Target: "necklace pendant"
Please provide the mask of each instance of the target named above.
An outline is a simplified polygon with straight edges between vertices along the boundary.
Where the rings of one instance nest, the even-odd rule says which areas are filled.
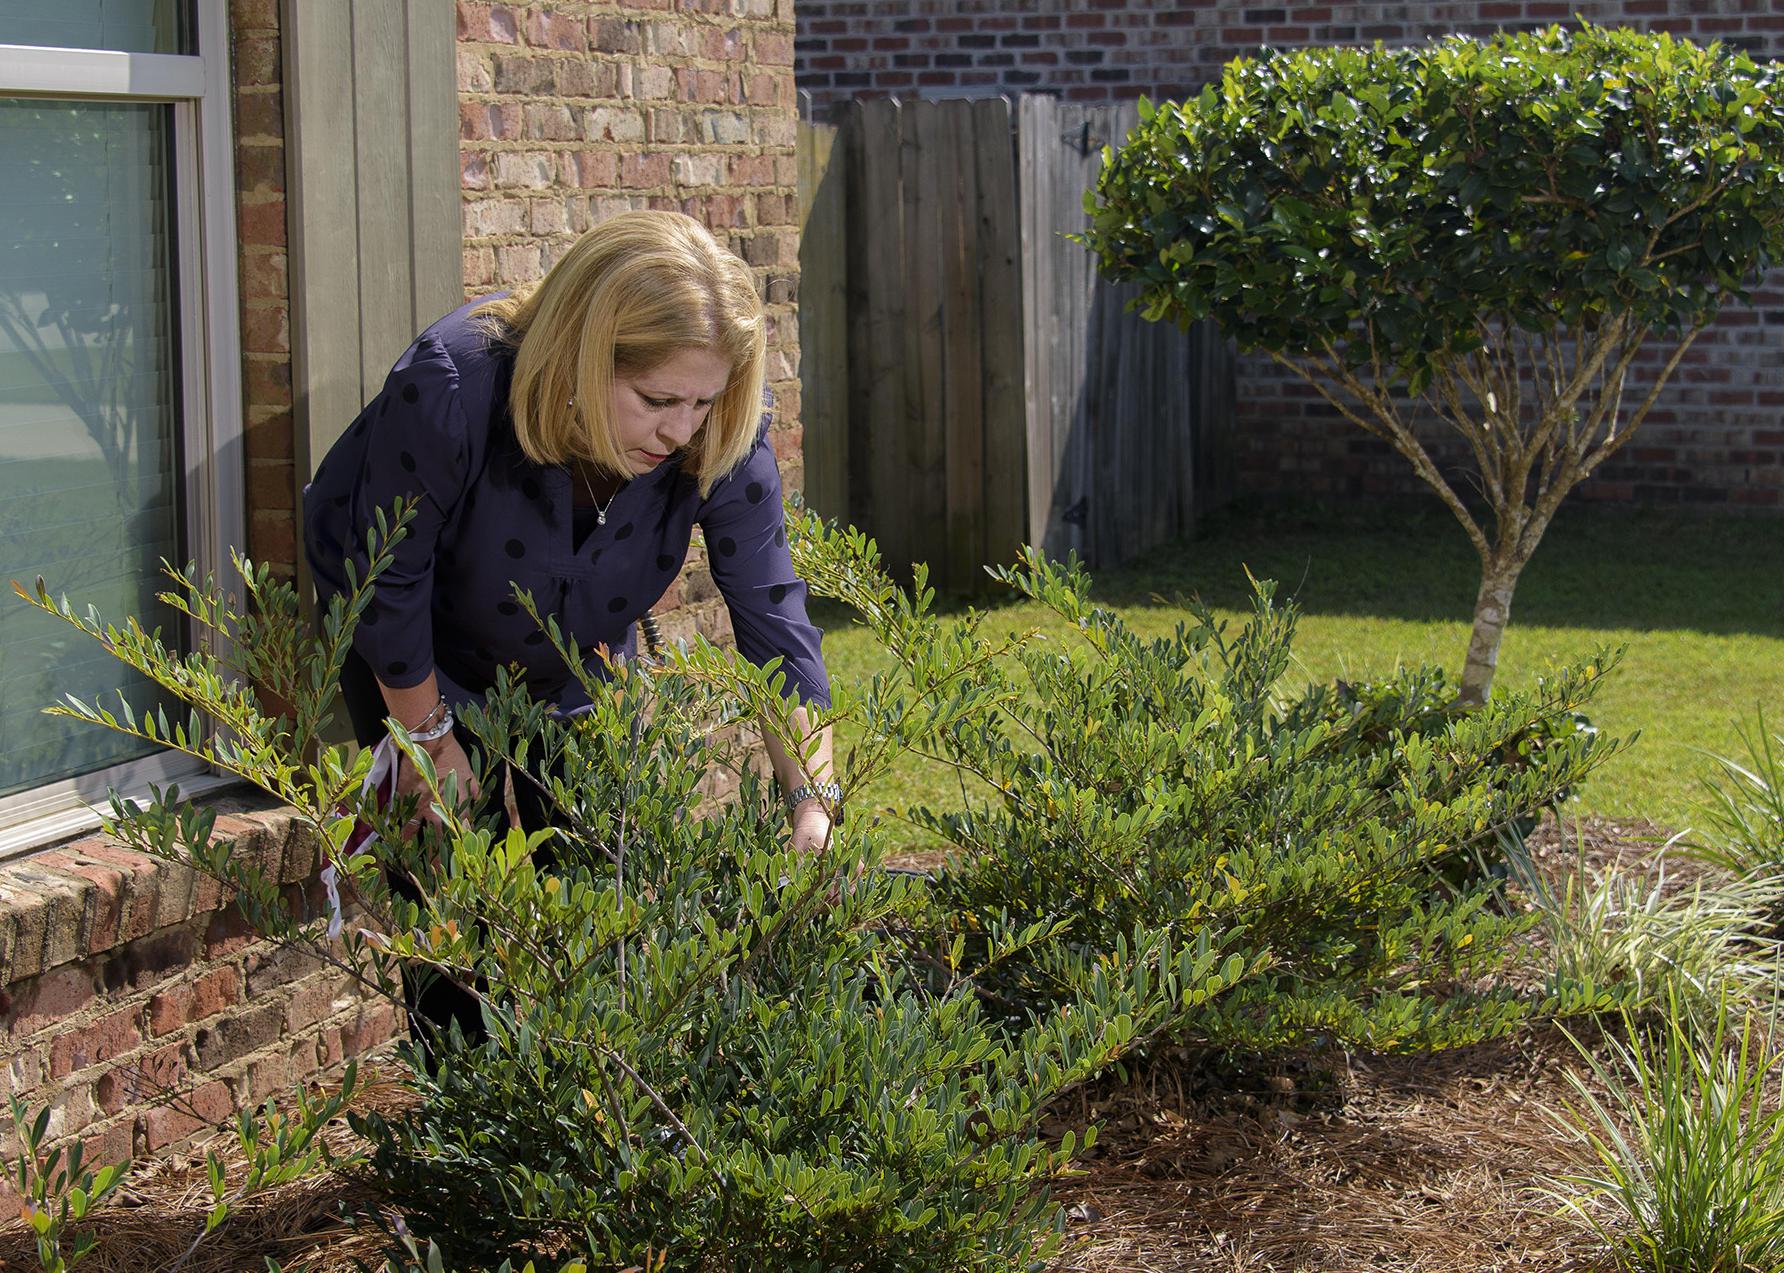
[[[607,522],[607,516],[605,510],[597,508],[597,526],[604,527]]]

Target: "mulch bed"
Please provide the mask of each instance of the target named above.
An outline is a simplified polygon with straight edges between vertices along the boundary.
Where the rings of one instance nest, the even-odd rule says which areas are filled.
[[[1105,1084],[1059,1112],[1055,1132],[1097,1121],[1100,1139],[1056,1193],[1068,1208],[1067,1241],[1053,1273],[1346,1273],[1351,1270],[1596,1272],[1610,1268],[1598,1243],[1538,1190],[1552,1176],[1580,1164],[1581,1147],[1557,1127],[1553,1115],[1571,1096],[1565,1074],[1580,1067],[1573,1047],[1559,1031],[1546,1028],[1435,1056],[1350,1058],[1198,1083],[1183,1057],[1166,1054],[1139,1068],[1125,1085]],[[378,1268],[376,1235],[344,1231],[336,1217],[356,1186],[335,1177],[289,1185],[246,1205],[180,1267],[193,1273],[263,1270],[270,1254],[290,1273],[346,1273],[357,1257]],[[96,1273],[140,1273],[169,1267],[202,1229],[208,1198],[202,1153],[159,1160],[134,1177],[124,1198],[101,1214],[101,1245],[79,1268]],[[1580,855],[1596,870],[1615,861],[1632,867],[1652,858],[1664,838],[1651,824],[1584,819],[1563,838],[1550,824],[1532,841],[1533,856],[1549,870],[1565,869]],[[36,1268],[16,1222],[0,1231],[0,1268]],[[388,1107],[402,1100],[399,1086],[389,1081],[368,1088],[366,1102]],[[1694,872],[1683,866],[1668,878],[1685,887]],[[343,1126],[333,1133],[344,1149],[352,1137]]]

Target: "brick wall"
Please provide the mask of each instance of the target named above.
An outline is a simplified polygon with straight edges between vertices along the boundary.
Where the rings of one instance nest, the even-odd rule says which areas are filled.
[[[255,937],[217,883],[182,867],[149,859],[95,836],[0,866],[0,1029],[0,1077],[30,1108],[51,1107],[50,1136],[83,1140],[96,1163],[158,1152],[268,1097],[289,1093],[297,1082],[334,1073],[344,1060],[391,1040],[400,1028],[399,1014],[387,1001],[365,1002],[343,974]],[[287,904],[320,910],[315,842],[277,810],[226,814],[217,820],[217,835],[234,838],[244,858],[287,884]],[[0,1150],[16,1151],[9,1120],[4,1120]]]
[[[1257,3],[1224,0],[799,0],[796,47],[797,80],[819,113],[853,97],[1046,92],[1081,101],[1178,98],[1199,91],[1229,59],[1259,48],[1361,42],[1409,43],[1444,35],[1567,22],[1575,13],[1594,22],[1671,32],[1703,42],[1721,38],[1765,59],[1784,56],[1784,13],[1762,0],[1439,0],[1433,3]],[[1631,446],[1582,489],[1582,497],[1657,503],[1686,502],[1784,511],[1784,273],[1775,273],[1756,291],[1752,307],[1732,308],[1699,340]],[[1352,497],[1424,491],[1401,458],[1343,421],[1307,387],[1262,356],[1246,356],[1238,363],[1238,453],[1242,489],[1259,494]],[[1431,429],[1445,459],[1461,457]],[[1654,349],[1637,377],[1659,360]]]
[[[295,564],[295,495],[302,483],[294,468],[285,169],[279,0],[232,0],[232,15],[237,204],[247,506],[249,513],[246,550],[253,559],[273,563],[289,578]]]
[[[467,294],[475,296],[537,278],[591,225],[618,211],[640,208],[679,210],[698,218],[753,267],[771,316],[768,377],[777,402],[773,441],[788,489],[801,485],[797,319],[798,243],[792,0],[640,0],[627,3],[488,4],[462,0],[459,5],[459,81]],[[728,620],[698,551],[658,608],[670,639],[697,629],[716,640],[729,640]]]

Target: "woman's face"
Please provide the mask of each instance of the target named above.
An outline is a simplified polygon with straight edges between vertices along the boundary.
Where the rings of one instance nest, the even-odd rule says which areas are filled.
[[[724,389],[732,370],[728,361],[708,348],[683,349],[649,371],[633,374],[615,373],[612,389],[612,418],[616,440],[632,473],[647,473],[686,445],[705,423],[714,399]]]

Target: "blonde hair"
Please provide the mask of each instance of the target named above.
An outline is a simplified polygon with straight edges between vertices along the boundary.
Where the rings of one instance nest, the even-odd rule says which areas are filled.
[[[509,403],[519,445],[531,460],[546,465],[583,459],[616,476],[630,476],[609,416],[614,375],[641,376],[684,349],[707,349],[731,363],[731,375],[684,454],[682,469],[696,478],[702,497],[751,451],[763,408],[767,317],[748,266],[692,217],[668,211],[631,211],[589,228],[538,283],[479,306],[474,312],[494,338],[517,348]]]

